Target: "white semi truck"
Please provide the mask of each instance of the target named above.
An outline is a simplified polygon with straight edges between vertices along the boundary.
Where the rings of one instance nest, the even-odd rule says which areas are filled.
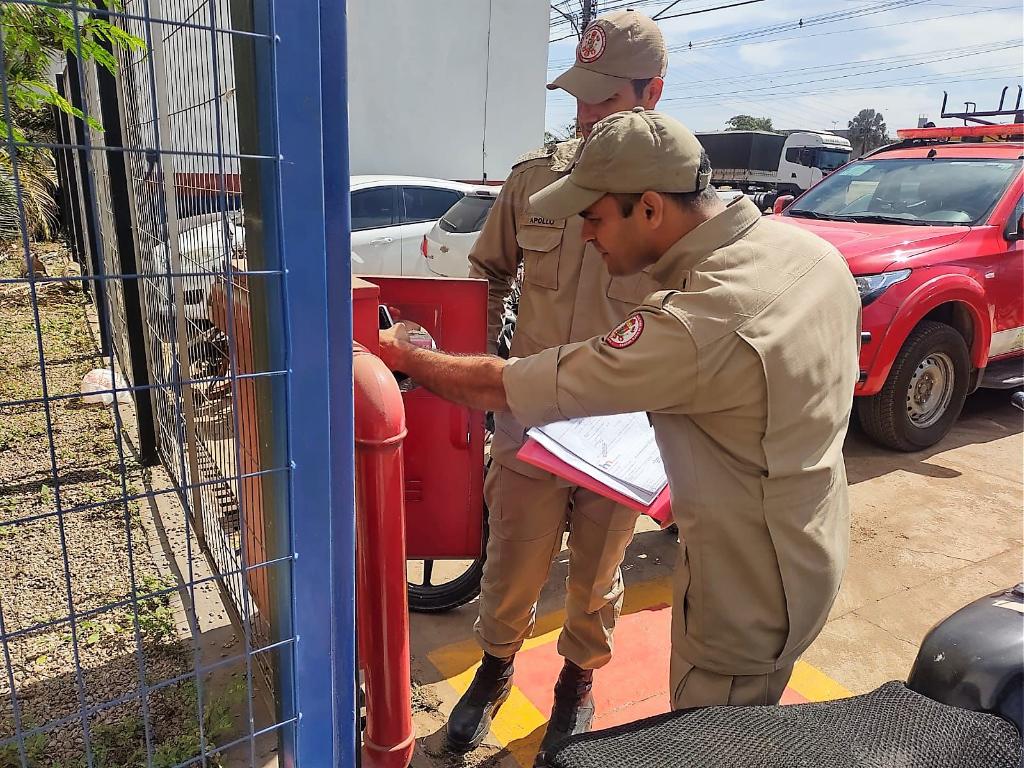
[[[717,186],[730,186],[749,193],[766,192],[798,195],[819,181],[826,175],[847,162],[853,149],[847,139],[827,132],[799,131],[785,135],[762,131],[722,131],[696,134],[708,155],[713,168],[712,183]]]

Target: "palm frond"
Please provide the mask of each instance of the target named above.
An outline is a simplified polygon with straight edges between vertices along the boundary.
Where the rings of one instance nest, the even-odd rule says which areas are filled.
[[[8,149],[0,149],[0,238],[7,240],[19,238],[21,234],[22,214],[18,204],[19,192],[28,236],[32,239],[52,239],[58,218],[58,208],[55,198],[57,183],[56,169],[52,154],[47,149],[21,148],[16,157],[18,185],[15,184],[15,166]]]

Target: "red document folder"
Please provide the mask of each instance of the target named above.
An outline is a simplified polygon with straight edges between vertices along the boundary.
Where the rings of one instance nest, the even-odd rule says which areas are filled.
[[[612,489],[557,457],[532,438],[528,438],[517,454],[517,458],[529,464],[545,470],[574,484],[592,491],[648,515],[663,527],[669,526],[672,522],[671,497],[668,485],[663,490],[649,507]]]

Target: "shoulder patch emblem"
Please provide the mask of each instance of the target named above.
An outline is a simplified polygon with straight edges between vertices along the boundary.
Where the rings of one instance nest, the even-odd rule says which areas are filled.
[[[603,55],[606,45],[606,34],[604,29],[599,25],[595,24],[585,31],[578,46],[577,53],[579,60],[584,63],[591,63],[597,60]]]
[[[644,328],[644,320],[642,314],[636,313],[631,315],[615,329],[606,335],[604,341],[613,348],[618,349],[623,349],[630,346],[640,338]]]

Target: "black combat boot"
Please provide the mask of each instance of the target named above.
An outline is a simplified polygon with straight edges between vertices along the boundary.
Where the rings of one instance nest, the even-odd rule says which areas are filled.
[[[594,701],[591,693],[593,670],[583,669],[566,659],[555,688],[555,696],[551,716],[534,766],[547,765],[544,761],[547,753],[553,750],[568,736],[590,732],[595,710]]]
[[[482,662],[466,692],[455,706],[448,720],[446,731],[446,741],[448,749],[460,754],[470,751],[480,744],[488,732],[493,718],[511,693],[514,656],[502,659],[485,653]]]

